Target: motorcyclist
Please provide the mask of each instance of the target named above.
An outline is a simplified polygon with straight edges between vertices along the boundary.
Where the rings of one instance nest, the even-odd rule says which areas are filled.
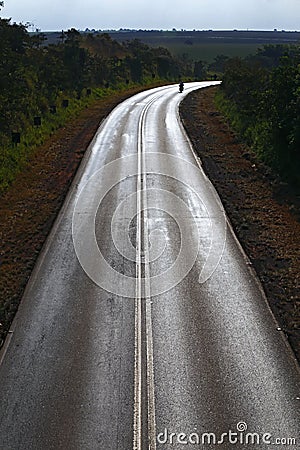
[[[182,93],[184,88],[184,84],[183,81],[180,81],[179,86],[179,92]]]

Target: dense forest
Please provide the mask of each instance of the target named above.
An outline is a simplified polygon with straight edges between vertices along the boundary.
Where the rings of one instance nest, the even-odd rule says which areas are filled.
[[[137,40],[128,41],[121,43],[115,41],[107,34],[80,34],[75,28],[61,33],[59,43],[44,46],[44,34],[29,34],[24,25],[12,23],[9,19],[0,19],[0,179],[0,191],[6,188],[22,165],[34,145],[40,143],[43,137],[61,125],[72,111],[80,109],[90,102],[115,90],[125,89],[135,84],[145,85],[161,81],[177,81],[181,77],[190,76],[193,72],[192,64],[173,57],[165,48],[151,48]]]
[[[300,47],[296,45],[268,45],[259,49],[257,53],[244,59],[236,58],[223,61],[225,68],[220,92],[217,99],[218,104],[228,117],[235,128],[252,147],[262,160],[273,167],[287,181],[300,188]]]

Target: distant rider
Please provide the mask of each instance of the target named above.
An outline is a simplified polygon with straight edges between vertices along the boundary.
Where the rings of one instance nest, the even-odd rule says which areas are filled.
[[[182,93],[184,89],[184,83],[181,81],[179,84],[179,92]]]

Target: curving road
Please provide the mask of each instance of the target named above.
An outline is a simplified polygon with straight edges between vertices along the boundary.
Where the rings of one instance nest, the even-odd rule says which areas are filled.
[[[33,273],[0,359],[0,450],[127,450],[199,448],[246,449],[299,448],[300,372],[286,341],[271,313],[260,285],[227,220],[217,194],[203,172],[178,119],[178,104],[186,93],[215,83],[188,83],[183,95],[173,86],[156,88],[134,96],[117,107],[101,125],[88,151]]]

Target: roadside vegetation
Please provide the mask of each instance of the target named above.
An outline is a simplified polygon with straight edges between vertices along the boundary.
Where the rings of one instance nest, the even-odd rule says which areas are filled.
[[[59,42],[45,46],[43,34],[29,34],[24,25],[12,23],[6,19],[0,19],[0,185],[0,193],[7,189],[17,174],[23,167],[35,147],[39,145],[56,130],[61,127],[71,118],[98,99],[111,96],[114,92],[121,92],[138,85],[148,86],[155,83],[177,81],[181,77],[187,78],[193,75],[193,64],[172,56],[165,48],[151,48],[137,40],[119,43],[106,34],[95,35],[91,34],[80,34],[77,30],[73,29],[61,33]]]
[[[239,134],[253,149],[261,160],[273,168],[286,181],[299,190],[300,184],[300,46],[268,45],[258,50],[255,55],[244,59],[234,58],[226,61],[224,67],[223,82],[216,98],[217,103],[219,107]]]

